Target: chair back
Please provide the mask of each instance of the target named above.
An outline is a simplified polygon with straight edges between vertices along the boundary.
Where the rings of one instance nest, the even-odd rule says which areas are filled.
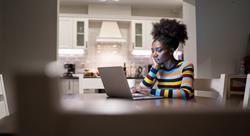
[[[203,97],[207,97],[215,99],[221,104],[224,105],[226,100],[226,90],[227,76],[226,74],[222,74],[221,73],[220,78],[203,79],[198,78],[194,79],[194,86],[193,84],[195,96]]]
[[[7,101],[5,89],[3,81],[3,77],[1,73],[0,75],[0,119],[8,115],[9,115],[9,111]]]
[[[247,77],[245,88],[244,96],[243,103],[243,109],[250,109],[250,101],[249,103],[250,97],[250,74],[248,74]]]

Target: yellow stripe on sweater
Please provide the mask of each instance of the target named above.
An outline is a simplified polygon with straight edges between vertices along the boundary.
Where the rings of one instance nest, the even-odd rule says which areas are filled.
[[[153,84],[153,81],[146,77],[145,76],[144,81],[149,84]]]
[[[181,82],[183,81],[178,81],[176,82],[160,82],[157,84],[162,85],[181,85]]]
[[[191,71],[184,71],[183,74],[186,74],[193,75],[193,72]]]
[[[183,90],[187,91],[189,95],[190,96],[194,95],[193,94],[191,91],[185,88],[183,88]]]
[[[168,97],[169,93],[169,90],[164,90],[164,97]]]

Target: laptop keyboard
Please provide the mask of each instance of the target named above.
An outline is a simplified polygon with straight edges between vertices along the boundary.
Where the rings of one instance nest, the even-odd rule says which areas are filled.
[[[135,97],[142,97],[147,96],[141,93],[133,93],[132,96]]]

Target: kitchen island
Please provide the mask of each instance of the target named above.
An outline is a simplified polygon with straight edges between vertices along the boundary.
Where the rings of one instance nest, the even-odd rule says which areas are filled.
[[[81,74],[74,74],[73,76],[69,77],[60,77],[61,81],[62,81],[61,84],[62,93],[67,95],[68,94],[77,94],[92,93],[105,92],[104,89],[104,87],[100,77],[85,77]],[[144,78],[142,77],[127,77],[128,81],[130,87],[136,85],[140,84],[138,83]]]
[[[88,93],[95,93],[95,89],[104,89],[104,87],[102,81],[100,77],[96,77],[92,78],[91,77],[87,78],[80,76],[79,77],[79,94]],[[144,78],[131,77],[127,77],[127,80],[130,87],[137,85],[138,85],[138,83]]]

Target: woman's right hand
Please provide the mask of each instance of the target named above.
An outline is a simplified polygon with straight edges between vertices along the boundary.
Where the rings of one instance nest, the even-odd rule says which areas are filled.
[[[152,54],[151,58],[153,63],[152,67],[156,69],[158,69],[160,66],[161,65],[157,63],[155,59],[156,59]]]

